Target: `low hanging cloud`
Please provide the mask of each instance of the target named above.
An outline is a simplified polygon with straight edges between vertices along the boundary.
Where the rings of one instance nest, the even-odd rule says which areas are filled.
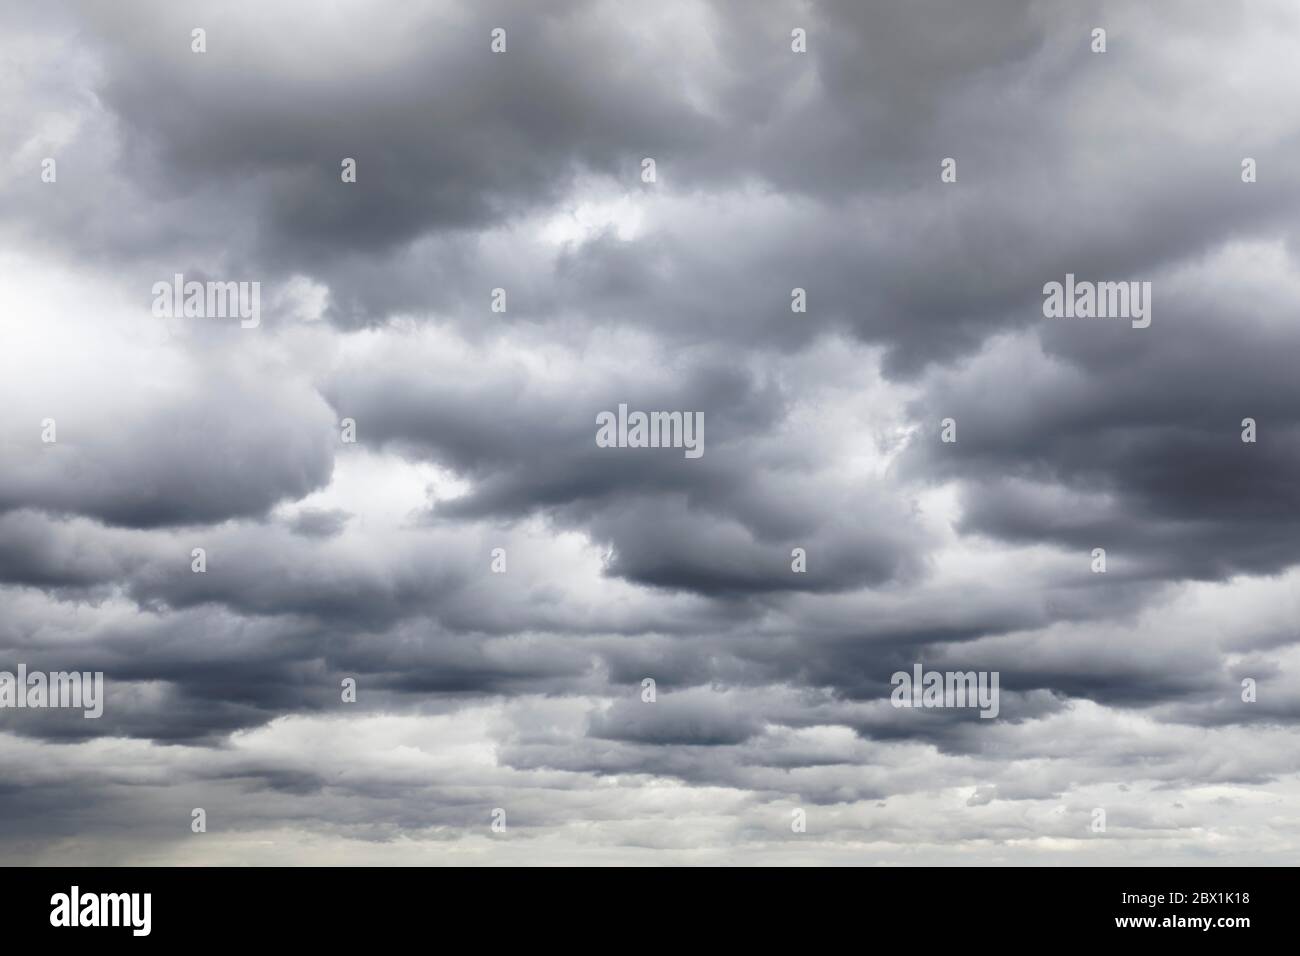
[[[0,671],[102,673],[104,715],[57,707],[0,707],[0,860],[13,863],[663,862],[1152,863],[1294,861],[1300,662],[1296,218],[1300,12],[1281,0],[1236,7],[1199,0],[1157,13],[1116,1],[1078,9],[1049,0],[893,3],[681,0],[637,12],[609,0],[384,6],[350,0],[329,5],[17,4],[0,11],[0,206]],[[1044,288],[1070,275],[1085,283],[1150,283],[1149,322],[1048,315]],[[261,314],[155,314],[152,288],[174,279],[257,283]],[[702,453],[597,440],[599,417],[623,407],[702,421]],[[890,677],[998,675],[996,718],[939,689],[919,707],[895,706]]]

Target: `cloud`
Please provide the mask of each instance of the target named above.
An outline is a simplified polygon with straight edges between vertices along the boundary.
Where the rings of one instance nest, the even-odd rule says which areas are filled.
[[[1156,14],[1116,1],[1083,12],[1047,0],[887,3],[685,0],[634,13],[609,0],[386,7],[350,0],[335,4],[10,7],[0,13],[0,125],[12,133],[0,180],[0,315],[0,667],[105,672],[105,716],[26,708],[0,711],[0,860],[23,863],[81,862],[1097,863],[1286,862],[1295,858],[1298,578],[1295,214],[1295,9],[1280,0],[1238,10],[1201,0]],[[1065,277],[1153,283],[1153,324],[1043,318],[1043,284]],[[999,674],[999,714],[890,706],[890,674],[915,666]],[[173,277],[260,282],[263,322],[153,317],[151,287]],[[596,415],[619,408],[702,413],[704,454],[596,445]],[[209,833],[190,833],[188,807],[208,808]],[[1104,841],[1087,829],[1093,807],[1109,812]],[[489,830],[493,809],[507,811],[509,840]],[[1087,44],[1097,23],[1109,30],[1104,57]],[[501,26],[509,49],[493,55],[488,31]],[[207,53],[190,52],[193,27],[207,30]],[[790,50],[793,28],[807,30],[808,53]],[[1258,160],[1258,182],[1241,181],[1243,158]]]

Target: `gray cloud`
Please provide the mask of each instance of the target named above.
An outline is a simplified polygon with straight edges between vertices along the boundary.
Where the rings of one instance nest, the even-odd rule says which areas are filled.
[[[17,5],[0,12],[3,150],[0,313],[6,316],[0,418],[0,667],[105,672],[106,712],[0,709],[0,860],[33,862],[162,863],[491,861],[496,862],[864,862],[1011,862],[1293,862],[1300,611],[1295,220],[1300,176],[1288,162],[1300,138],[1289,5],[1189,3],[1157,14],[1116,1],[1079,9],[1049,0],[889,3],[686,0],[634,13],[613,2],[422,4],[390,9],[355,0],[333,5]],[[263,324],[151,316],[151,284],[175,275],[262,282]],[[1153,324],[1043,318],[1042,287],[1065,276],[1153,283]],[[916,665],[1000,675],[1000,713],[891,707],[890,676]],[[595,416],[618,407],[703,412],[705,452],[597,447]],[[507,810],[512,839],[483,845],[494,807]],[[192,806],[209,808],[210,833],[188,839]],[[1104,843],[1086,835],[1097,805],[1112,823]],[[1095,25],[1109,30],[1105,56],[1087,48]],[[208,53],[189,52],[192,27],[207,29]],[[339,181],[342,158],[357,159],[358,183]],[[487,48],[495,26],[509,33],[504,56]],[[58,158],[58,183],[40,181],[43,158]],[[808,53],[790,51],[792,28],[807,29]],[[1259,161],[1258,183],[1240,181],[1245,156]],[[957,159],[957,183],[939,182],[943,158]],[[808,834],[790,831],[793,810],[808,811]],[[955,445],[938,440],[946,417],[958,421]],[[640,181],[642,158],[656,159],[657,183]]]

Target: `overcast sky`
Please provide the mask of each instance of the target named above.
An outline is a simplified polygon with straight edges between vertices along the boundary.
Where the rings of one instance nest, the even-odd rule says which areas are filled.
[[[1291,0],[1078,3],[1052,0],[525,2],[16,3],[0,5],[0,669],[104,671],[105,712],[0,709],[0,861],[8,863],[525,863],[1123,864],[1294,863],[1300,855],[1300,262],[1299,7]],[[596,415],[619,406],[703,413],[705,451],[597,447]],[[1044,318],[1044,283],[1079,279],[1151,282],[1151,322]],[[1000,674],[1000,713],[891,706],[891,674],[924,668]],[[154,282],[258,281],[262,321],[153,315]]]

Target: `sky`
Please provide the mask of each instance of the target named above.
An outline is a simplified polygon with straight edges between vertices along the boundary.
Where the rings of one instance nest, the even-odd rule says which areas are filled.
[[[1300,324],[1299,7],[1289,0],[1073,3],[1062,0],[724,0],[485,2],[19,3],[0,10],[0,670],[103,672],[103,716],[66,708],[0,708],[0,863],[117,865],[1277,865],[1300,860]],[[596,420],[620,407],[703,416],[702,449],[601,447]],[[1150,282],[1149,323],[1045,315],[1045,284]],[[996,673],[999,709],[894,706],[894,673]],[[158,315],[154,287],[180,274],[190,281],[258,283],[260,316]]]

